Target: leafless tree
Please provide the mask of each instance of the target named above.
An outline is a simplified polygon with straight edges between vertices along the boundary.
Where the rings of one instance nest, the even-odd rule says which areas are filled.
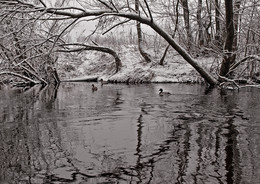
[[[22,14],[28,16],[27,21],[32,21],[34,26],[41,21],[63,21],[63,27],[58,34],[45,36],[45,43],[53,45],[42,53],[52,54],[55,51],[60,50],[59,46],[63,45],[62,35],[76,24],[79,20],[93,20],[98,21],[97,28],[106,28],[108,24],[112,29],[107,30],[112,30],[116,27],[132,21],[137,21],[138,23],[147,25],[155,31],[159,35],[189,63],[210,85],[215,85],[219,83],[217,79],[219,78],[223,79],[227,78],[231,68],[238,68],[233,66],[237,63],[233,59],[234,54],[240,49],[242,44],[237,43],[237,47],[235,46],[238,30],[235,26],[240,26],[240,34],[242,34],[244,29],[248,29],[248,26],[241,27],[246,21],[240,20],[242,16],[238,16],[240,19],[236,19],[236,15],[242,15],[237,11],[240,6],[240,10],[248,10],[255,6],[259,6],[259,1],[255,0],[242,4],[237,1],[234,7],[233,1],[226,0],[224,5],[220,0],[208,0],[199,5],[201,12],[194,12],[188,5],[194,6],[194,2],[181,1],[184,14],[184,19],[175,22],[178,24],[184,23],[188,37],[192,40],[195,33],[192,31],[198,24],[197,18],[188,20],[188,16],[192,18],[201,13],[201,21],[208,21],[203,24],[202,30],[210,36],[207,46],[214,52],[214,37],[219,43],[222,38],[225,40],[223,51],[218,50],[218,55],[223,57],[219,73],[219,77],[213,73],[208,72],[185,48],[190,45],[182,45],[176,41],[178,37],[173,37],[171,32],[167,31],[170,29],[164,29],[162,22],[171,16],[164,16],[164,13],[158,12],[166,10],[162,8],[157,12],[154,4],[159,5],[154,1],[143,1],[138,12],[136,9],[134,1],[127,0],[125,1],[102,0],[94,1],[81,1],[72,6],[68,3],[61,6],[53,6],[48,3],[43,3],[43,1],[21,0],[14,0],[12,1],[0,1],[0,5],[5,8],[2,14],[10,19],[13,15]],[[14,48],[18,48],[17,54],[21,57],[16,59],[17,62],[24,59],[25,55],[21,53],[24,48],[20,47],[16,44]],[[259,29],[251,29],[247,33],[255,36],[253,40],[259,40]],[[6,58],[10,57],[7,51],[1,52]],[[224,22],[226,26],[226,30],[222,31],[221,27]],[[249,58],[259,58],[254,51],[255,57]],[[236,58],[238,61],[244,58]],[[215,15],[210,12],[215,11]],[[255,22],[255,17],[251,16]],[[249,6],[252,1],[253,5]],[[189,21],[192,20],[192,25]],[[215,19],[211,18],[215,16]],[[247,47],[247,53],[249,47]],[[178,33],[181,34],[180,30]]]

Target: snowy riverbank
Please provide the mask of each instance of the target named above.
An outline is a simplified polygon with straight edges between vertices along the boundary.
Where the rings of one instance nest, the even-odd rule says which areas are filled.
[[[99,52],[85,52],[78,55],[68,55],[64,56],[59,59],[59,73],[62,80],[71,80],[80,79],[82,80],[91,78],[95,78],[107,80],[113,82],[127,82],[131,83],[152,82],[202,82],[203,80],[191,65],[190,65],[174,51],[172,50],[168,53],[165,59],[165,64],[162,66],[158,64],[161,58],[161,54],[152,54],[152,63],[147,63],[143,61],[141,55],[140,55],[136,46],[128,46],[126,47],[122,47],[119,52],[119,56],[122,62],[122,67],[119,72],[115,73],[115,62],[113,57],[107,54]],[[197,60],[209,69],[213,66],[213,58],[197,58]]]

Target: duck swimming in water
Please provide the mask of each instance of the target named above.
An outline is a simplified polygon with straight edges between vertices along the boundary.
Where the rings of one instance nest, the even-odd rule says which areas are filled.
[[[102,87],[104,84],[108,84],[108,82],[103,80],[104,79],[100,79],[101,85]]]
[[[93,83],[92,86],[92,91],[97,91],[98,89]]]
[[[161,96],[167,95],[171,95],[171,93],[169,92],[163,92],[163,89],[161,88],[158,90],[160,91],[159,94]]]

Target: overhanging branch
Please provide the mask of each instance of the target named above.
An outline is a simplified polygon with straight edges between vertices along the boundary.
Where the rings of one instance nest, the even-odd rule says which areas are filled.
[[[80,48],[75,48],[59,49],[55,51],[58,52],[80,52],[86,50],[93,50],[107,53],[113,56],[115,60],[116,66],[116,72],[118,72],[122,66],[122,63],[120,59],[115,51],[109,48],[105,47],[89,45],[80,43],[72,43],[68,44],[63,44],[58,46],[64,47],[75,46]]]
[[[140,14],[134,13],[127,13],[121,12],[119,13],[111,9],[94,11],[84,11],[86,10],[79,12],[67,11],[65,11],[69,9],[63,8],[49,8],[37,7],[31,4],[27,3],[29,8],[36,10],[40,11],[38,12],[45,11],[51,14],[58,16],[70,17],[72,19],[77,19],[85,17],[94,16],[94,17],[101,16],[99,17],[106,16],[115,16],[122,17],[137,21],[141,23],[145,24],[149,26],[156,32],[161,36],[180,54],[189,64],[193,66],[196,70],[210,85],[214,85],[218,84],[218,81],[198,63],[198,61],[193,58],[188,52],[173,39],[171,35],[170,35],[165,31],[162,28],[149,18],[138,15]],[[15,1],[18,2],[20,1]]]
[[[4,71],[5,72],[0,72],[0,75],[10,75],[18,77],[25,80],[33,83],[34,84],[39,84],[39,82],[33,80],[27,77],[14,72]]]

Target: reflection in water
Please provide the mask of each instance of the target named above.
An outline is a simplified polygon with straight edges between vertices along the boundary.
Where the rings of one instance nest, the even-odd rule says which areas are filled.
[[[215,89],[206,89],[202,86],[196,85],[166,84],[153,84],[130,86],[109,84],[92,94],[90,83],[62,83],[59,89],[52,87],[40,88],[36,87],[25,92],[8,89],[0,90],[0,183],[150,183],[154,184],[165,183],[260,183],[260,151],[259,102],[260,92],[255,89],[244,89],[237,93],[220,93]],[[157,90],[162,87],[174,95],[165,97],[159,96]]]

